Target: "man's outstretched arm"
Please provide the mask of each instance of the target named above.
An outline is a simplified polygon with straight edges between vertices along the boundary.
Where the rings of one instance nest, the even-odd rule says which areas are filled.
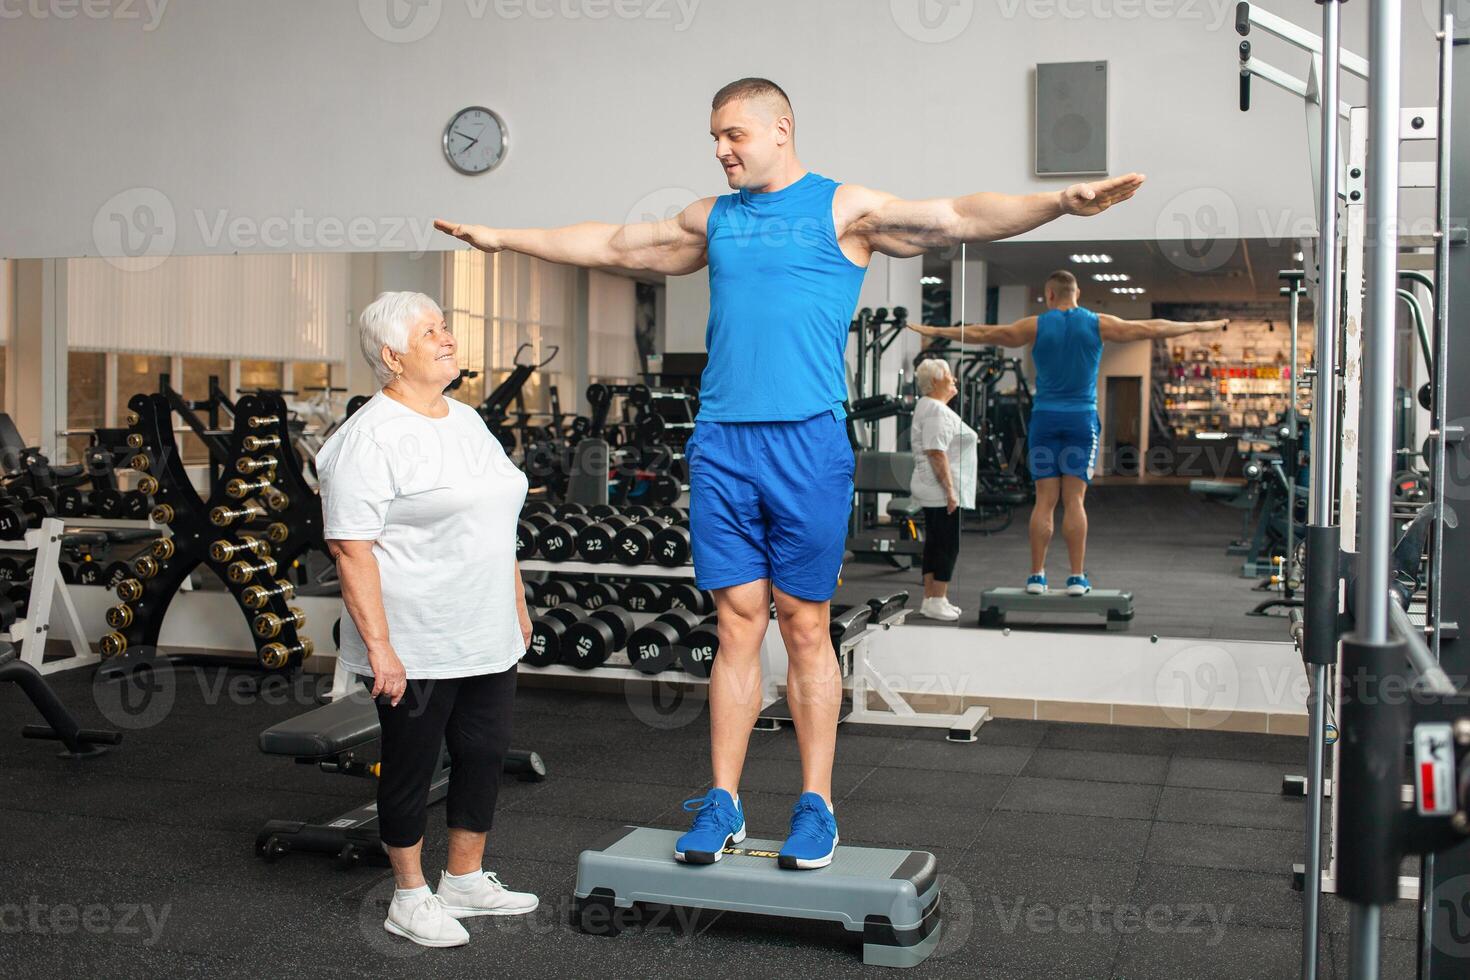
[[[986,325],[982,324],[969,324],[953,327],[946,327],[910,324],[910,328],[925,336],[945,338],[962,343],[974,343],[1010,347],[1024,346],[1035,341],[1038,317],[1030,316],[1009,324]]]
[[[1105,341],[1130,341],[1146,339],[1177,337],[1197,332],[1209,332],[1221,330],[1230,323],[1228,319],[1188,322],[1156,319],[1125,320],[1111,315],[1099,314],[1098,318],[1100,338]]]
[[[596,222],[586,222],[553,229],[510,229],[435,220],[435,228],[487,252],[512,251],[563,264],[596,268],[619,268],[682,275],[696,271],[706,265],[706,223],[715,198],[705,198],[690,205],[678,215],[661,221],[621,225]]]
[[[982,192],[964,196],[913,201],[861,187],[844,185],[846,209],[850,208],[852,218],[843,235],[857,237],[871,250],[903,258],[932,249],[966,242],[999,240],[1021,234],[1066,214],[1091,216],[1132,197],[1144,180],[1143,174],[1129,174],[1096,182],[1075,184],[1062,191],[1020,195]]]

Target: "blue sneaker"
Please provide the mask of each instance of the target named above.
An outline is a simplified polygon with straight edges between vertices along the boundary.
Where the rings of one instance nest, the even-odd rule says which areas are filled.
[[[1029,594],[1044,594],[1047,590],[1047,582],[1045,574],[1033,574],[1028,577],[1025,587],[1025,591]]]
[[[738,844],[746,839],[746,830],[743,809],[725,789],[713,788],[703,797],[686,800],[683,805],[685,810],[696,813],[691,829],[676,842],[674,856],[677,861],[693,864],[712,864],[720,860],[723,849],[731,844]]]
[[[1066,593],[1070,596],[1081,596],[1091,592],[1091,587],[1090,582],[1086,574],[1069,576],[1066,581]]]
[[[790,834],[778,854],[778,864],[782,869],[799,870],[821,868],[830,864],[838,841],[838,833],[834,815],[820,795],[812,792],[805,792],[799,798],[793,809]]]

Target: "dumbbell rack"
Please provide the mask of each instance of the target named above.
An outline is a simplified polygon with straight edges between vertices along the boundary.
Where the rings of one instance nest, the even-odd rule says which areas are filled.
[[[672,567],[666,566],[653,566],[658,571],[651,571],[649,565],[622,565],[614,562],[596,563],[573,561],[554,562],[538,559],[529,559],[520,562],[520,569],[524,571],[587,575],[601,575],[613,577],[638,577],[680,579],[689,580],[696,578],[693,565]]]
[[[32,584],[26,616],[17,620],[0,638],[20,646],[20,660],[44,675],[97,663],[102,658],[92,651],[69,588],[60,572],[61,545],[65,523],[59,518],[44,518],[39,527],[27,530],[24,539],[0,541],[0,551],[35,552],[32,574]],[[61,627],[72,647],[72,654],[49,661],[45,659],[46,641],[51,635],[51,616],[53,603],[60,605]]]
[[[275,394],[244,395],[237,401],[229,457],[230,480],[221,480],[208,501],[202,500],[189,479],[172,429],[172,406],[163,394],[138,394],[129,400],[129,444],[135,451],[133,468],[143,473],[156,504],[151,517],[157,524],[169,526],[170,536],[157,542],[153,552],[133,560],[134,577],[117,585],[121,603],[109,610],[110,632],[103,643],[117,651],[105,669],[117,669],[154,657],[168,606],[198,566],[208,567],[226,585],[248,622],[269,614],[280,622],[274,635],[267,638],[252,628],[259,666],[279,670],[294,670],[308,654],[287,599],[295,591],[280,584],[288,569],[309,547],[323,547],[320,498],[305,481],[291,441],[285,399]],[[241,511],[254,503],[255,518],[216,523],[211,515],[219,509]],[[245,600],[246,590],[262,585],[267,593],[253,605]],[[223,539],[233,551],[222,559],[212,555],[212,545]],[[230,574],[239,563],[258,570],[242,578]],[[241,535],[247,531],[256,539],[252,546]]]

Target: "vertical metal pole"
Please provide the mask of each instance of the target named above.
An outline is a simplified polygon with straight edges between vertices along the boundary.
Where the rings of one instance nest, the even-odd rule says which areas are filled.
[[[1393,469],[1393,396],[1397,286],[1401,0],[1371,0],[1369,11],[1369,127],[1367,176],[1367,279],[1363,344],[1363,389],[1361,473],[1360,480],[1362,501],[1355,639],[1359,643],[1382,645],[1389,641],[1387,606],[1391,549],[1391,481]],[[1371,900],[1353,903],[1350,930],[1351,977],[1355,980],[1375,980],[1379,975],[1380,906]]]
[[[1296,455],[1287,468],[1288,481],[1287,494],[1286,551],[1282,565],[1283,579],[1283,594],[1290,598],[1295,592],[1290,582],[1299,579],[1300,572],[1295,568],[1296,544],[1296,514],[1295,501],[1297,497],[1296,474],[1300,463],[1299,432],[1297,416],[1296,381],[1297,371],[1300,297],[1303,290],[1299,279],[1292,279],[1289,284],[1290,380],[1287,385],[1288,399],[1288,439],[1289,451]]]
[[[1444,408],[1447,379],[1449,264],[1450,142],[1454,17],[1445,13],[1439,36],[1440,71],[1439,75],[1436,186],[1437,231],[1434,299],[1433,410],[1430,423],[1434,434],[1431,499],[1438,510],[1432,528],[1428,605],[1428,621],[1432,627],[1431,650],[1437,662],[1441,657],[1441,570],[1443,549],[1446,446],[1445,429],[1448,419]],[[1423,856],[1421,867],[1419,922],[1420,926],[1418,976],[1431,977],[1434,945],[1434,920],[1433,897],[1436,877],[1434,854]]]
[[[1329,684],[1326,646],[1336,649],[1336,628],[1321,625],[1337,618],[1336,537],[1326,529],[1333,523],[1333,476],[1337,437],[1337,350],[1340,278],[1338,238],[1340,10],[1337,0],[1322,0],[1322,53],[1320,86],[1319,233],[1317,252],[1318,269],[1314,334],[1315,362],[1311,424],[1308,561],[1316,571],[1331,561],[1331,594],[1321,594],[1327,576],[1309,573],[1305,578],[1306,606],[1330,605],[1330,615],[1304,617],[1304,641],[1325,651],[1305,661],[1310,665],[1306,826],[1306,847],[1303,872],[1302,971],[1303,980],[1317,980],[1320,945],[1320,906],[1322,882],[1323,765]],[[1324,627],[1333,630],[1330,639],[1311,635]],[[1294,366],[1291,390],[1295,393],[1297,382]],[[1312,554],[1325,549],[1332,554]]]
[[[1437,148],[1437,230],[1434,302],[1434,391],[1432,424],[1434,429],[1432,498],[1436,507],[1442,508],[1445,483],[1446,446],[1445,429],[1448,419],[1443,405],[1447,383],[1447,356],[1449,321],[1450,179],[1451,111],[1454,17],[1446,13],[1441,26]],[[1429,621],[1433,627],[1432,651],[1437,661],[1440,655],[1441,633],[1439,627],[1441,611],[1441,562],[1443,546],[1443,511],[1434,522],[1429,583]]]

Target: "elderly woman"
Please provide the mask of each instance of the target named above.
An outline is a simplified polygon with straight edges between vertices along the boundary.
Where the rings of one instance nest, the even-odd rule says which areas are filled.
[[[455,341],[436,302],[419,292],[385,292],[361,313],[360,344],[381,389],[332,435],[317,455],[326,542],[337,564],[345,607],[339,655],[344,666],[371,687],[381,724],[381,771],[377,786],[380,837],[394,869],[396,888],[384,925],[387,931],[431,948],[464,945],[470,937],[458,918],[527,913],[537,908],[537,897],[508,890],[481,866],[510,735],[517,663],[529,643],[531,627],[514,549],[515,527],[528,484],[472,407],[443,397],[445,388],[459,376]],[[434,894],[420,866],[428,796],[443,744],[452,762],[447,794],[448,865]]]
[[[931,619],[956,621],[962,611],[947,600],[947,592],[958,554],[961,524],[960,507],[974,509],[977,471],[977,434],[946,404],[956,396],[957,385],[949,363],[941,357],[922,360],[914,371],[920,398],[915,405],[910,432],[915,464],[909,494],[924,510],[925,541],[922,562],[924,596],[919,613]]]

